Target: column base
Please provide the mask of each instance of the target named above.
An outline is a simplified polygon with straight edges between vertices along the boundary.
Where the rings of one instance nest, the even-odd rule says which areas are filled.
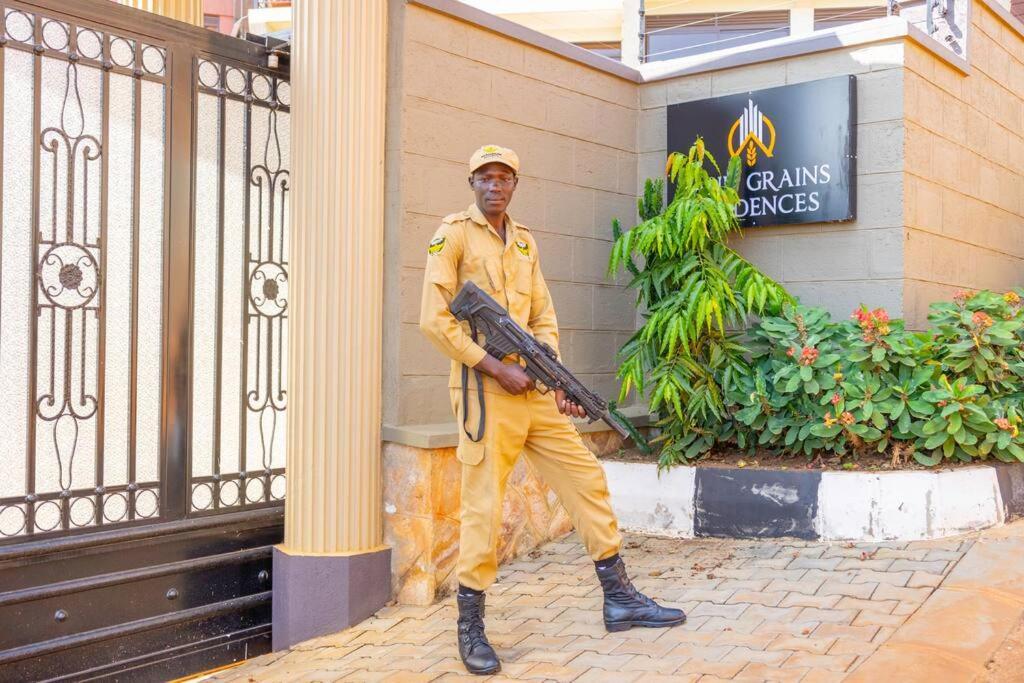
[[[272,644],[274,650],[286,649],[302,641],[342,630],[365,619],[384,606],[390,597],[391,571],[391,548],[383,548],[362,553],[339,555],[314,555],[292,554],[280,547],[275,547],[273,555]]]

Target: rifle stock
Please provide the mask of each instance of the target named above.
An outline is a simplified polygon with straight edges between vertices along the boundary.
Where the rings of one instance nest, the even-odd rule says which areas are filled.
[[[607,402],[582,384],[558,359],[553,349],[537,340],[514,321],[505,309],[471,281],[466,282],[450,304],[449,309],[458,320],[470,322],[472,329],[485,335],[483,346],[487,353],[501,360],[511,354],[517,354],[526,364],[525,371],[531,378],[548,389],[562,389],[569,400],[583,407],[591,424],[599,418],[625,439],[630,438],[630,434],[609,411]]]

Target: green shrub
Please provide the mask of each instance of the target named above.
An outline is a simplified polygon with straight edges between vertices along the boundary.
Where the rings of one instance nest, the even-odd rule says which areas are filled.
[[[675,185],[674,197],[663,210],[662,182],[648,180],[638,204],[639,224],[625,233],[615,220],[609,272],[628,271],[645,322],[620,351],[621,401],[635,390],[645,398],[658,419],[661,467],[691,461],[717,447],[786,455],[860,457],[885,455],[896,465],[910,457],[924,465],[936,465],[947,459],[1024,461],[1024,289],[1000,295],[992,292],[957,293],[953,301],[932,304],[927,332],[906,331],[903,321],[890,319],[885,310],[862,307],[847,320],[835,323],[823,309],[799,306],[784,289],[727,246],[727,240],[740,231],[735,217],[740,173],[739,157],[731,159],[722,183],[706,170],[708,164],[721,177],[721,170],[699,137],[687,154],[672,153],[665,172]],[[753,316],[761,321],[746,329]]]
[[[662,211],[660,193],[646,192],[639,205],[641,223],[624,233],[613,223],[615,239],[608,270],[613,274],[625,268],[634,276],[629,285],[638,291],[638,305],[644,312],[644,323],[619,352],[623,360],[617,376],[622,380],[621,401],[635,390],[648,398],[651,411],[663,417],[659,422],[663,464],[694,457],[732,433],[725,397],[736,381],[750,373],[745,348],[728,329],[743,330],[750,316],[777,313],[790,298],[786,291],[726,245],[727,238],[739,230],[735,212],[740,171],[739,158],[732,158],[722,184],[704,168],[709,163],[718,177],[722,172],[699,138],[686,154],[674,153],[668,158],[667,176],[675,185],[675,195]]]
[[[781,315],[763,319],[749,330],[747,346],[751,372],[741,377],[726,397],[727,424],[693,424],[692,431],[712,436],[701,441],[701,449],[665,464],[678,463],[721,445],[777,454],[815,456],[827,454],[850,457],[885,454],[897,463],[908,457],[931,467],[951,458],[967,462],[992,457],[1004,461],[1024,461],[1024,437],[1021,433],[1024,398],[1024,314],[1018,292],[972,294],[959,293],[954,301],[932,304],[929,320],[933,327],[925,332],[907,332],[901,320],[891,320],[883,309],[855,311],[851,321],[833,322],[823,309],[787,305]]]

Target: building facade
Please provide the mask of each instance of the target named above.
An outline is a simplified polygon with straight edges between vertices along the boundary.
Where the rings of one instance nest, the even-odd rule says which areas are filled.
[[[163,323],[139,327],[157,366],[146,414],[156,432],[153,480],[120,482],[133,505],[140,482],[156,496],[155,525],[91,518],[73,530],[69,510],[51,530],[8,522],[32,517],[40,500],[64,500],[65,480],[53,474],[48,441],[27,438],[47,420],[19,409],[3,424],[27,449],[5,451],[3,467],[20,473],[0,496],[0,569],[27,581],[14,596],[0,590],[0,605],[34,615],[32,643],[0,641],[0,666],[21,666],[42,650],[56,658],[72,637],[84,649],[115,642],[107,626],[51,618],[63,592],[21,570],[22,563],[57,562],[69,551],[113,554],[113,541],[170,548],[183,539],[251,539],[251,545],[216,552],[235,577],[217,594],[187,593],[210,556],[164,554],[117,585],[160,592],[116,625],[127,632],[167,621],[187,634],[198,609],[211,620],[243,612],[257,621],[220,635],[194,634],[186,665],[204,669],[199,652],[219,652],[220,662],[245,655],[237,642],[279,647],[359,621],[389,600],[428,604],[452,586],[458,535],[456,426],[450,415],[446,362],[422,340],[416,325],[427,242],[443,216],[471,204],[464,165],[474,149],[489,141],[516,149],[524,163],[512,215],[533,230],[558,313],[565,362],[590,386],[609,398],[617,392],[615,352],[639,325],[632,292],[606,274],[614,218],[632,226],[645,178],[663,178],[672,106],[836,79],[853,77],[851,189],[855,208],[849,220],[748,228],[734,246],[798,296],[843,318],[862,303],[923,327],[929,304],[962,289],[1007,289],[1024,281],[1024,25],[996,0],[958,3],[959,40],[949,41],[925,16],[904,12],[631,66],[456,0],[377,0],[360,4],[305,0],[294,8],[290,73],[269,66],[265,49],[120,7],[105,18],[110,36],[128,37],[165,50],[166,66],[127,60],[107,76],[133,93],[133,68],[141,68],[139,106],[163,126],[138,132],[140,144],[163,140],[166,202],[141,203],[167,226],[152,249],[168,256],[141,274],[162,273],[162,286],[140,310]],[[34,49],[34,31],[17,33],[18,16],[7,24],[6,69],[27,68],[30,80],[4,80],[4,97],[28,105],[4,108],[6,120],[29,131],[18,146],[4,146],[5,161],[24,155],[26,166],[4,164],[4,227],[42,215],[53,191],[36,172],[26,185],[7,168],[31,168],[44,118],[31,118],[58,100],[13,87],[76,71],[33,71],[32,59],[69,62],[68,47]],[[16,231],[4,229],[2,314],[34,331],[0,347],[10,404],[27,407],[40,397],[24,358],[50,337],[10,297],[33,292],[31,244],[7,248]],[[507,489],[501,557],[514,557],[570,529],[567,518],[550,492],[522,462]],[[97,31],[98,14],[88,1],[22,0],[0,4],[41,24],[47,17]],[[120,353],[115,327],[104,333],[74,366],[93,384]],[[90,134],[124,154],[105,126],[118,115],[97,89],[84,90]],[[109,565],[82,563],[75,589],[83,601],[114,585]],[[596,452],[614,451],[621,443],[597,424],[579,426]],[[225,491],[251,488],[258,503],[226,504]],[[87,58],[75,68],[102,83],[102,59]],[[76,459],[76,477],[95,475],[94,452]],[[108,416],[119,410],[113,390],[98,395]],[[139,276],[123,243],[119,272]],[[197,1],[175,17],[200,24]],[[641,405],[625,409],[641,427],[649,419]],[[258,259],[241,256],[265,233]],[[136,189],[149,177],[140,172],[120,186]],[[106,501],[95,480],[84,496]],[[273,457],[259,449],[272,428]],[[224,505],[234,527],[215,517]],[[263,402],[248,403],[249,383]]]

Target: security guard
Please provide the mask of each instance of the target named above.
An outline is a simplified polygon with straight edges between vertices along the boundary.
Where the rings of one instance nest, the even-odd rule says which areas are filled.
[[[604,620],[608,631],[621,631],[636,626],[658,627],[676,625],[686,620],[682,610],[664,608],[637,591],[630,583],[618,554],[621,542],[602,467],[583,442],[568,416],[585,417],[585,411],[558,391],[540,394],[515,356],[499,359],[489,355],[447,308],[465,281],[472,281],[500,303],[522,327],[558,352],[558,330],[553,304],[539,264],[537,244],[529,229],[511,219],[506,211],[518,183],[519,159],[514,151],[488,144],[471,155],[469,183],[476,200],[467,210],[447,216],[429,244],[419,327],[436,347],[452,360],[449,386],[453,410],[461,428],[456,458],[462,463],[460,552],[457,566],[459,653],[471,674],[494,674],[501,665],[483,630],[484,590],[494,582],[497,569],[496,547],[501,527],[502,500],[507,479],[519,455],[524,452],[531,465],[558,495],[594,562],[604,593]],[[476,396],[479,381],[483,390],[484,403],[463,400],[463,389]]]

